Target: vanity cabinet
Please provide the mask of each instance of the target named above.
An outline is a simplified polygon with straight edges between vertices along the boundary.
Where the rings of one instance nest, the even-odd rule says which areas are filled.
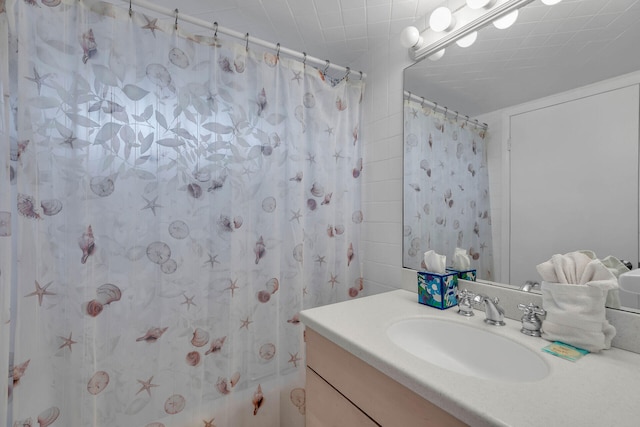
[[[306,332],[307,383],[306,388],[306,427],[343,426],[400,426],[443,427],[466,426],[466,424],[436,406],[311,329],[307,327]]]

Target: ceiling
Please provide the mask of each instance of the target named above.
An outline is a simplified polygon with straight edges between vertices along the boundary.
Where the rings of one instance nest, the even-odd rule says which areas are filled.
[[[517,23],[506,30],[498,30],[490,25],[481,30],[475,44],[465,49],[455,45],[448,47],[445,56],[438,61],[423,60],[405,71],[405,87],[413,93],[470,116],[481,114],[640,69],[640,54],[637,45],[640,40],[640,0],[564,0],[555,6],[546,6],[537,0],[521,9]],[[210,22],[217,21],[219,25],[270,42],[345,66],[381,46],[387,47],[390,38],[397,38],[404,27],[414,24],[424,31],[427,14],[438,6],[445,3],[454,8],[465,0],[154,0],[156,4]],[[187,30],[197,34],[209,35],[211,30],[192,26]],[[128,3],[128,0],[109,0],[113,2]]]

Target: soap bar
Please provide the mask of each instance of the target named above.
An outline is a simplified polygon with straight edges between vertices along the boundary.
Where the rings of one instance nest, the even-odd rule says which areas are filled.
[[[589,353],[589,351],[576,347],[557,341],[556,341],[541,349],[544,351],[559,357],[572,361],[576,361],[585,355]]]

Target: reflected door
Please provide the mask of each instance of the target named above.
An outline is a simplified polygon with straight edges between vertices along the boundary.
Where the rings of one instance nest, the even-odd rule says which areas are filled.
[[[509,283],[520,286],[527,280],[541,280],[534,266],[547,260],[554,254],[586,249],[593,250],[600,259],[610,255],[631,261],[636,267],[638,262],[638,152],[639,102],[638,84],[593,95],[515,115],[510,118],[510,243]]]

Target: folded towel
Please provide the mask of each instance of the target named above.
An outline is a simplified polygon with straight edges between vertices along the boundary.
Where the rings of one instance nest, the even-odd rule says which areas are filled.
[[[605,304],[607,307],[616,308],[620,307],[620,303],[617,278],[619,274],[618,271],[629,270],[620,261],[610,256],[602,260],[598,259],[593,251],[586,250],[582,250],[561,255],[557,254],[552,256],[550,260],[540,264],[536,268],[543,281],[554,283],[583,284],[589,284],[608,290]],[[590,283],[595,281],[599,283]]]
[[[465,271],[470,270],[471,266],[471,260],[469,255],[466,249],[458,248],[456,247],[454,252],[453,269],[460,271]]]
[[[543,307],[547,313],[542,325],[542,337],[550,341],[559,341],[594,352],[610,348],[612,340],[616,333],[615,329],[605,318],[605,303],[607,292],[605,281],[595,281],[582,285],[542,282],[541,286]]]
[[[612,339],[617,331],[606,319],[605,305],[608,300],[615,304],[615,299],[618,283],[616,276],[592,251],[576,251],[571,253],[553,255],[551,259],[537,266],[537,270],[542,278],[542,304],[547,313],[542,325],[542,337],[551,341],[559,341],[594,352],[610,348]]]
[[[424,253],[424,261],[427,271],[439,274],[446,274],[446,256],[438,254],[434,250],[430,250]]]

